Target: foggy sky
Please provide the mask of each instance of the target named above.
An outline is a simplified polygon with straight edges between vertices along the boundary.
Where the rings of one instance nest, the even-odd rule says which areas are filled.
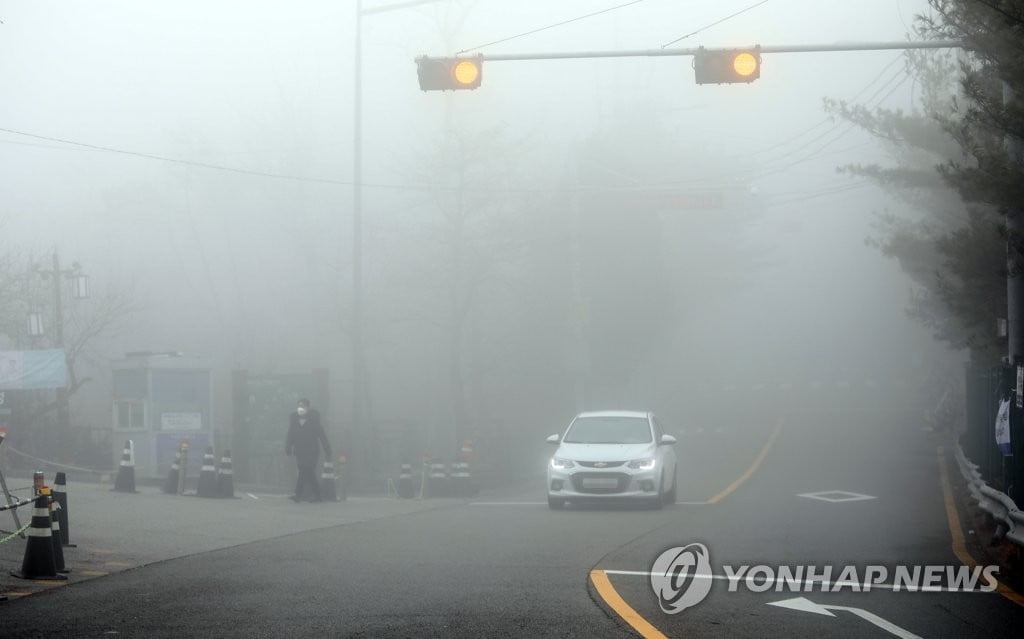
[[[329,184],[252,176],[107,152],[0,132],[0,206],[6,246],[44,253],[56,246],[65,259],[81,261],[97,286],[131,286],[145,309],[132,329],[107,344],[110,359],[127,349],[175,349],[216,357],[219,367],[271,371],[331,366],[346,375],[348,346],[343,328],[350,294],[354,2],[125,2],[0,4],[0,74],[7,90],[0,104],[0,128],[94,145],[283,175],[340,181]],[[713,377],[748,356],[762,375],[807,375],[821,363],[861,355],[860,370],[891,363],[886,344],[925,349],[928,337],[903,316],[909,283],[895,264],[864,245],[874,211],[898,206],[873,186],[827,194],[854,181],[834,171],[839,164],[886,160],[879,147],[860,131],[840,129],[797,152],[823,118],[822,97],[851,98],[868,85],[870,95],[903,66],[896,51],[765,55],[761,78],[750,86],[695,86],[690,57],[486,63],[481,89],[444,95],[419,91],[413,58],[420,54],[447,55],[614,5],[598,1],[532,2],[449,2],[363,16],[364,200],[368,323],[378,343],[376,367],[388,369],[388,397],[379,398],[385,412],[444,412],[435,386],[421,384],[423,370],[404,363],[441,358],[445,348],[410,337],[401,299],[423,291],[402,269],[414,259],[408,248],[431,233],[422,192],[409,188],[445,122],[464,130],[499,130],[514,143],[524,181],[565,172],[572,150],[604,125],[653,115],[688,145],[677,152],[680,166],[699,165],[712,156],[725,168],[718,181],[751,197],[754,214],[736,225],[736,244],[764,249],[767,262],[732,291],[690,304],[689,323],[666,349],[666,357],[687,357]],[[902,40],[925,1],[776,0],[672,46],[768,45]],[[745,7],[747,2],[648,0],[633,6],[482,49],[485,54],[655,48]],[[882,105],[910,109],[914,83],[905,81]],[[716,223],[691,212],[682,223],[693,238]],[[91,400],[99,415],[106,397]],[[365,0],[366,9],[387,4]]]

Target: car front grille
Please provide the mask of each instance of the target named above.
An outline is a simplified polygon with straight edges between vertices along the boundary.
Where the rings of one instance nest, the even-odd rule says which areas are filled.
[[[577,472],[572,477],[572,482],[575,492],[591,494],[610,494],[624,492],[627,487],[630,480],[629,474],[620,473]],[[593,482],[600,482],[605,485],[593,485]],[[610,482],[614,480],[614,485]]]
[[[623,461],[603,461],[595,462],[579,461],[577,462],[581,467],[592,468],[615,468],[621,466],[627,462]]]

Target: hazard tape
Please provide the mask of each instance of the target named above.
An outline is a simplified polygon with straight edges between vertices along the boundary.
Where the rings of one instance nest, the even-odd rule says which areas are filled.
[[[31,498],[23,501],[11,504],[0,506],[0,512],[8,510],[15,509],[28,504],[34,503],[35,498]]]
[[[22,457],[33,461],[51,466],[70,470],[100,474],[110,473],[112,471],[106,470],[98,470],[73,466],[35,457],[8,445],[3,448]]]
[[[6,543],[12,539],[21,535],[30,527],[31,523],[26,524],[19,530],[9,534],[6,537],[0,538],[0,544]]]

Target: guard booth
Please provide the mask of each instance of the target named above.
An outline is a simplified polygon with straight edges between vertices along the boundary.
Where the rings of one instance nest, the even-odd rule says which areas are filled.
[[[113,453],[116,466],[121,458],[125,440],[132,439],[135,449],[135,477],[156,479],[165,477],[182,440],[189,441],[188,475],[194,477],[200,472],[203,454],[207,446],[215,445],[213,432],[211,363],[207,358],[187,357],[175,352],[158,353],[147,351],[127,354],[124,359],[112,362],[113,384]]]

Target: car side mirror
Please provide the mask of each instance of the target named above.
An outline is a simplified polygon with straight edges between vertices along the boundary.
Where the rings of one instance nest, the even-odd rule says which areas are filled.
[[[673,435],[663,434],[660,440],[659,445],[672,445],[676,444],[677,440]]]
[[[556,433],[557,434],[553,434],[546,438],[546,442],[552,444],[559,444],[560,442],[560,435]]]

